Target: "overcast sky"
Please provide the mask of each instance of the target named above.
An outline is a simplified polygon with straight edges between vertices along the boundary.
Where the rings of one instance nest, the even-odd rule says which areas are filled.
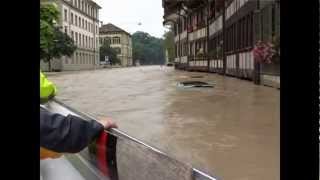
[[[157,37],[161,37],[164,33],[165,29],[162,24],[163,20],[163,15],[162,0],[93,0],[98,3],[102,8],[99,13],[99,20],[105,24],[107,23],[111,23],[123,29],[132,34],[137,31],[143,31],[148,33],[153,36]],[[137,23],[141,22],[140,27]]]

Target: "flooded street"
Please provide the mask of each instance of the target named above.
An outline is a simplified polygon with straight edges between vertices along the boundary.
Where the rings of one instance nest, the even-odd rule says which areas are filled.
[[[178,159],[224,180],[278,180],[280,171],[280,91],[276,89],[267,87],[254,85],[252,82],[214,74],[178,71],[170,67],[146,66],[142,67],[107,69],[92,71],[70,72],[55,73],[47,77],[58,85],[58,98],[69,105],[81,111],[86,112],[96,117],[111,117],[119,125],[120,129],[137,138],[157,148]],[[178,87],[176,83],[187,80],[202,81],[215,84],[213,88],[188,88]]]

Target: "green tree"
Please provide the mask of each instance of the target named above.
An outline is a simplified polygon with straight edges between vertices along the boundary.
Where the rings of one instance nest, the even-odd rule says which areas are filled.
[[[104,61],[106,56],[108,56],[109,60],[111,64],[111,65],[116,64],[121,64],[121,62],[117,56],[119,50],[112,48],[108,42],[104,42],[100,48],[100,61]]]
[[[56,6],[57,5],[53,3],[47,4],[49,3],[41,3],[40,8],[40,59],[45,59],[47,54],[49,53],[49,47],[52,47],[54,42],[54,28],[56,24],[56,22],[59,18],[59,12]]]
[[[144,32],[138,31],[132,35],[133,52],[133,56],[134,64],[136,60],[139,60],[142,65],[164,64],[165,60],[163,44],[163,39],[154,37],[149,35],[149,34]]]
[[[57,22],[59,18],[59,12],[56,5],[53,3],[43,3],[40,7],[40,59],[48,63],[49,67],[49,71],[51,71],[51,60],[54,58],[61,58],[62,56],[66,56],[70,57],[73,54],[77,47],[74,43],[73,39],[63,32],[57,27]]]

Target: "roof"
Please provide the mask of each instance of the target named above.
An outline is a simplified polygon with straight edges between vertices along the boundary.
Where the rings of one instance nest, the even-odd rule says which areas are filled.
[[[95,1],[91,0],[89,0],[87,1],[93,5],[95,5],[98,9],[102,9],[102,7],[98,5]]]
[[[99,28],[99,33],[103,33],[116,32],[125,33],[129,35],[130,36],[131,36],[130,33],[129,33],[122,29],[110,23],[103,25]]]

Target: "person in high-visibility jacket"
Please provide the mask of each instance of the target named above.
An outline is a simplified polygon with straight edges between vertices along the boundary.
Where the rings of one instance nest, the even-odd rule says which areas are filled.
[[[45,77],[45,76],[40,70],[40,103],[44,103],[51,99],[52,98],[57,94],[57,89],[55,85]]]
[[[56,87],[52,82],[48,80],[44,74],[43,74],[40,69],[40,103],[45,103],[51,99],[55,96],[57,92],[57,88]],[[63,154],[58,153],[42,147],[40,147],[40,159],[53,158],[58,158]],[[40,115],[40,123],[42,119],[41,119],[42,117]]]
[[[79,152],[83,149],[90,143],[105,129],[113,128],[117,128],[117,125],[108,118],[104,118],[97,122],[93,120],[89,121],[83,120],[82,118],[72,115],[64,116],[60,114],[52,113],[45,108],[40,105],[40,159],[54,158],[58,158],[64,153],[75,153]],[[56,86],[45,77],[40,70],[40,102],[46,102],[55,96],[57,92]]]

